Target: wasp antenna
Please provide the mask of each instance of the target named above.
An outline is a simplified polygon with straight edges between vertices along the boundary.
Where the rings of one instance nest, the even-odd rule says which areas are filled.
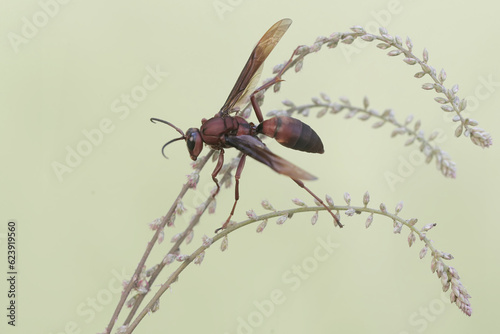
[[[182,130],[171,123],[167,121],[155,118],[150,118],[151,122],[155,123],[156,121],[161,122],[168,125],[172,127],[177,131],[185,138],[185,135],[183,131]]]
[[[180,140],[185,139],[185,136],[181,136],[183,137],[176,138],[171,140],[165,144],[163,145],[162,150],[162,155],[167,159],[169,158],[165,155],[164,151],[166,146],[173,142]]]

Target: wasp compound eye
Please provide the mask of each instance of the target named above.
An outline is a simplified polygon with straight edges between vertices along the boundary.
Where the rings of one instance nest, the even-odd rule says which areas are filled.
[[[193,161],[195,161],[201,152],[203,148],[203,141],[200,134],[199,130],[195,128],[189,128],[186,134],[186,143],[190,156]]]

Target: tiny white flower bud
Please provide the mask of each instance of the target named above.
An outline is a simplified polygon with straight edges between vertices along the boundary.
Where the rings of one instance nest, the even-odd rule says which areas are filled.
[[[422,85],[422,89],[426,90],[430,90],[434,89],[434,84],[432,83],[426,83]]]
[[[380,206],[380,210],[385,213],[387,213],[387,211],[386,207],[384,203],[381,203]]]
[[[370,200],[370,195],[368,191],[366,191],[363,197],[363,203],[365,207],[367,206]]]
[[[221,245],[220,247],[221,251],[225,251],[227,249],[228,245],[228,237],[229,236],[225,235],[222,240]]]
[[[428,50],[425,48],[424,47],[423,54],[423,59],[426,64],[429,58]]]
[[[438,262],[436,258],[434,256],[431,261],[431,270],[433,274],[436,270],[437,266],[437,262]]]
[[[418,221],[418,219],[414,218],[410,218],[412,219],[407,220],[407,222],[410,226],[414,226]]]
[[[287,220],[288,216],[289,215],[285,214],[281,216],[276,220],[276,224],[280,225],[285,224],[283,223]]]
[[[325,195],[327,196],[325,196],[327,204],[331,206],[334,206],[334,202],[331,196],[327,194]]]
[[[154,304],[153,304],[151,308],[151,312],[153,313],[159,310],[160,306],[160,299],[157,299]]]
[[[437,264],[436,271],[438,277],[440,278],[442,275],[444,270],[444,266],[442,262],[439,260],[437,260]]]
[[[422,71],[415,73],[414,77],[418,78],[422,78],[426,73]]]
[[[279,72],[284,68],[284,64],[277,64],[279,65],[275,65],[272,70],[272,73],[275,74]]]
[[[448,271],[452,277],[458,280],[459,279],[461,278],[459,276],[458,273],[454,267],[449,266]]]
[[[351,30],[356,33],[360,34],[364,34],[366,33],[364,29],[360,26],[354,26],[349,28],[351,29]]]
[[[159,226],[160,225],[163,218],[163,217],[159,218],[156,218],[155,220],[148,224],[149,228],[154,231],[155,230],[157,230]]]
[[[331,100],[329,96],[326,93],[322,92],[321,91],[320,96],[321,98],[327,102],[331,102]]]
[[[399,222],[394,221],[394,226],[393,233],[398,234],[401,232],[402,228],[403,225]]]
[[[171,239],[171,243],[174,243],[178,241],[183,235],[183,233],[178,233],[174,235],[173,236]]]
[[[420,259],[424,258],[427,253],[428,247],[427,249],[427,244],[426,246],[422,248],[419,254]]]
[[[412,246],[416,239],[416,237],[413,231],[408,235],[408,242],[410,248]]]
[[[194,263],[199,265],[200,264],[202,263],[205,255],[205,251],[201,252],[194,260]]]
[[[361,36],[361,40],[362,39],[365,41],[370,42],[374,40],[374,36],[368,34],[364,34],[366,35]]]
[[[276,211],[274,207],[273,207],[268,200],[263,200],[261,203],[262,207],[267,210],[274,211]]]
[[[387,34],[382,34],[382,36],[384,39],[390,43],[392,43],[394,39],[392,36],[386,33]]]
[[[303,201],[297,198],[293,198],[295,199],[292,199],[292,201],[295,205],[303,207],[307,206],[306,205]]]
[[[174,211],[167,223],[167,227],[171,227],[175,225],[174,224],[176,217],[176,212]]]
[[[448,277],[449,276],[445,273],[443,273],[443,275],[441,277],[441,283],[443,286],[447,284],[449,280]]]
[[[431,229],[438,224],[434,223],[430,223],[432,224],[428,224],[424,226],[421,230],[421,232],[425,232],[430,230]]]
[[[185,254],[181,254],[177,256],[176,259],[178,262],[182,262],[188,259],[189,257],[190,256]]]
[[[214,198],[210,203],[208,207],[208,213],[211,214],[215,213],[216,209],[216,201]]]
[[[396,205],[395,210],[395,212],[397,215],[400,211],[401,213],[401,211],[403,207],[403,201],[401,201]]]
[[[253,219],[257,219],[257,215],[254,211],[253,209],[246,211],[246,213],[248,217],[248,218]]]
[[[184,206],[182,201],[179,201],[176,206],[175,212],[180,215],[186,211],[187,210]]]
[[[366,228],[370,227],[370,226],[373,221],[373,213],[371,213],[367,218],[366,222],[365,223]]]
[[[315,211],[315,212],[312,217],[311,220],[311,224],[314,225],[315,225],[318,219],[318,211]]]
[[[166,265],[167,265],[171,263],[176,259],[176,255],[174,254],[169,254],[171,253],[167,254],[164,258],[162,262]]]
[[[356,212],[356,210],[352,208],[349,208],[349,209],[345,211],[345,214],[348,216],[353,216]]]
[[[396,35],[395,37],[395,41],[397,45],[402,46],[402,38],[400,36]]]
[[[157,241],[159,245],[160,244],[163,242],[164,238],[164,229],[162,229],[159,233]]]
[[[328,109],[329,108],[324,107],[326,108],[322,108],[316,115],[317,118],[321,118],[322,117],[327,113]]]
[[[317,97],[312,97],[311,99],[314,104],[319,105],[321,104],[321,100]]]
[[[137,294],[135,295],[126,302],[127,307],[130,308],[135,305],[136,301],[139,296],[139,294]],[[121,326],[124,327],[126,326]]]
[[[452,260],[454,257],[450,254],[449,253],[445,253],[443,252],[441,256],[443,256],[441,257],[447,260]]]
[[[349,44],[348,45],[353,43],[354,41],[354,37],[350,35],[348,36],[344,38],[343,38],[341,42],[345,44]]]
[[[411,51],[413,47],[413,44],[411,39],[409,38],[411,37],[407,37],[406,40],[406,46],[407,46],[409,51]]]
[[[416,59],[408,57],[406,58],[404,58],[403,61],[408,64],[411,65],[415,65],[417,63]]]
[[[145,271],[145,275],[146,277],[150,277],[157,269],[159,265],[158,264],[150,268]]]
[[[380,43],[376,45],[377,47],[384,50],[385,49],[389,48],[391,46],[388,44],[384,43]]]
[[[257,233],[261,233],[263,231],[267,224],[267,219],[265,219],[265,220],[261,222],[258,226],[256,230]]]
[[[199,180],[199,172],[197,171],[193,171],[192,173],[187,176],[188,181],[187,181],[189,188],[196,189],[196,186]]]
[[[441,69],[440,73],[438,77],[438,78],[442,84],[446,79],[447,77],[447,75],[444,69]]]
[[[367,96],[364,96],[363,101],[364,110],[365,108],[366,110],[369,106],[369,100]]]
[[[203,245],[207,247],[211,245],[213,241],[214,240],[206,235],[203,235],[202,240]]]
[[[299,72],[303,67],[303,58],[299,60],[295,65],[294,70],[295,72]],[[315,44],[314,46],[318,45],[318,50],[320,49],[320,45],[319,44]],[[316,50],[316,49],[312,51],[314,52],[318,51]]]
[[[396,56],[401,54],[402,52],[400,50],[396,49],[394,50],[392,50],[387,53],[388,56]]]
[[[349,193],[345,192],[344,195],[344,199],[348,206],[349,204],[350,206],[351,198],[351,197]]]

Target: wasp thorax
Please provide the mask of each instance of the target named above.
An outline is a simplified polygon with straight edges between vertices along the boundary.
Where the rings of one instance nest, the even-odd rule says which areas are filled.
[[[187,146],[191,159],[195,161],[201,152],[203,148],[203,142],[199,129],[195,128],[191,128],[187,130],[186,135],[186,142]]]

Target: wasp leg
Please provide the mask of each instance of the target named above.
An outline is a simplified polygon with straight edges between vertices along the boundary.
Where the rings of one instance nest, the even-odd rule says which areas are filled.
[[[295,179],[292,178],[292,180],[296,182],[300,187],[304,189],[318,201],[321,205],[327,209],[327,210],[331,215],[334,218],[335,224],[342,228],[343,226],[343,224],[341,224],[339,219],[321,199],[313,193],[310,189],[306,187],[302,181]]]
[[[212,178],[215,183],[217,187],[216,191],[215,192],[212,196],[214,198],[218,193],[220,189],[220,186],[216,177],[220,171],[223,165],[224,161],[224,151],[225,150],[221,149],[219,154],[218,161],[214,170],[212,173]]]
[[[223,225],[214,232],[216,233],[226,228],[231,218],[234,213],[236,205],[239,199],[239,180],[243,169],[245,164],[246,156],[247,155],[243,154],[239,162],[235,175],[235,200],[231,211],[229,216]]]

